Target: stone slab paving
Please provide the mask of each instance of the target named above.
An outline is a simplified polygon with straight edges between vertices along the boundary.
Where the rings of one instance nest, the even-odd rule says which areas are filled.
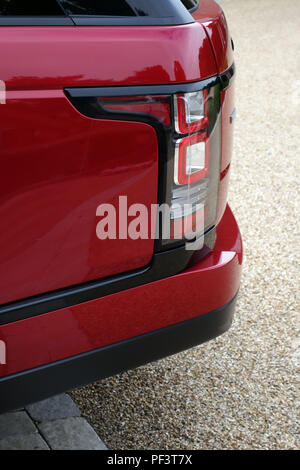
[[[106,447],[94,430],[85,419],[81,417],[80,411],[69,395],[62,394],[26,407],[25,409],[7,413],[0,415],[0,450],[106,450]]]
[[[45,441],[40,435],[36,433],[37,434],[20,435],[7,437],[7,438],[0,440],[0,450],[51,450]]]
[[[16,411],[18,412],[13,412],[0,415],[0,440],[1,440],[7,437],[14,436],[22,435],[33,434],[37,432],[36,426],[29,417],[26,411]]]
[[[42,423],[38,425],[39,430],[53,450],[106,450],[106,448],[94,430],[84,418],[80,417],[71,417],[66,419],[61,419]]]
[[[61,394],[63,395],[58,395],[26,407],[26,410],[31,418],[38,423],[56,420],[71,417],[81,416],[81,412],[70,396],[66,394]]]

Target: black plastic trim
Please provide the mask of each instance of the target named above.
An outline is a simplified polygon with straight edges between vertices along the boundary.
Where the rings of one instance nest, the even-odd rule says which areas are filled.
[[[0,378],[0,413],[19,408],[34,402],[45,399],[51,396],[70,390],[142,365],[182,351],[203,343],[216,337],[227,331],[232,323],[236,298],[236,295],[229,303],[218,309],[194,318],[158,330],[98,349],[26,371]]]
[[[197,91],[211,87],[219,83],[223,83],[223,77],[216,75],[201,81],[177,84],[147,85],[114,86],[89,87],[75,88],[66,88],[65,90],[69,97],[73,99],[97,97],[107,97],[130,96],[153,95],[171,95],[179,93],[185,93]],[[226,72],[227,77],[228,72]]]
[[[164,0],[163,2],[160,0],[146,0],[142,2],[141,0],[128,0],[129,5],[137,16],[118,16],[82,15],[73,15],[71,16],[75,24],[80,26],[89,25],[118,25],[122,26],[135,25],[139,26],[150,25],[179,25],[192,23],[195,21],[191,14],[184,6],[180,0]]]
[[[231,67],[220,75],[216,75],[200,81],[177,84],[147,85],[143,85],[137,86],[133,85],[129,86],[112,86],[90,87],[70,88],[66,88],[65,91],[71,100],[95,97],[106,97],[129,96],[154,95],[171,95],[179,93],[187,93],[207,89],[220,83],[222,90],[230,85],[235,73],[235,63]]]
[[[156,18],[144,16],[122,17],[118,17],[90,16],[84,15],[86,16],[71,16],[72,20],[73,20],[75,25],[80,26],[169,26],[187,24],[195,22],[193,18],[190,14],[190,18],[172,17],[156,17]]]
[[[232,80],[234,79],[235,71],[235,64],[233,63],[231,67],[219,76],[221,84],[221,89],[223,90],[227,88],[231,85]]]
[[[74,23],[70,17],[65,16],[61,16],[56,17],[52,16],[19,16],[0,16],[0,26],[74,26]]]

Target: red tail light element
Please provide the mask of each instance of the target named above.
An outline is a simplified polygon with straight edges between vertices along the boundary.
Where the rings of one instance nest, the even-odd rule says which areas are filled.
[[[169,99],[169,96],[136,96],[130,97],[103,97],[99,98],[99,102],[106,110],[115,111],[127,112],[134,113],[142,113],[146,115],[150,115],[154,116],[159,119],[164,126],[170,126],[171,122]]]
[[[208,176],[209,166],[209,155],[208,142],[209,142],[204,133],[189,136],[179,140],[176,143],[175,157],[174,178],[176,185],[188,185],[199,181]]]
[[[174,175],[172,193],[172,207],[176,208],[171,215],[174,238],[180,238],[180,230],[184,222],[186,227],[190,227],[192,233],[197,237],[202,234],[214,225],[216,216],[216,205],[218,190],[218,175],[220,164],[220,145],[211,144],[211,138],[215,138],[215,133],[218,133],[219,88],[217,84],[214,87],[191,93],[174,95],[174,108],[175,138]],[[177,205],[190,208],[187,214],[178,210]],[[181,235],[187,237],[188,233],[182,231]],[[197,227],[197,222],[202,227]]]

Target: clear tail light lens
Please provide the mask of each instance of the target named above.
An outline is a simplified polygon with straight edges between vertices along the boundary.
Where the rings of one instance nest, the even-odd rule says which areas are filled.
[[[175,240],[186,238],[190,239],[189,231],[197,237],[214,226],[216,218],[219,181],[220,157],[220,142],[221,138],[219,112],[220,101],[219,86],[215,85],[214,87],[194,93],[180,94],[174,96],[174,123],[175,131],[174,140],[175,148],[173,182],[171,186],[171,216],[172,224],[171,237]],[[180,207],[189,209],[180,211]]]
[[[178,134],[194,133],[206,127],[208,123],[207,108],[207,98],[208,94],[207,89],[203,91],[175,95],[174,99],[175,119],[175,129]]]

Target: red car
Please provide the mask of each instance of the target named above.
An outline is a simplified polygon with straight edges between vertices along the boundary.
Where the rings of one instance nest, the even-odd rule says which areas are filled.
[[[0,109],[1,167],[0,180],[0,412],[16,408],[192,347],[220,335],[230,327],[240,280],[242,257],[242,243],[239,229],[227,201],[235,111],[233,45],[222,9],[212,0],[43,0],[36,1],[0,0]]]

